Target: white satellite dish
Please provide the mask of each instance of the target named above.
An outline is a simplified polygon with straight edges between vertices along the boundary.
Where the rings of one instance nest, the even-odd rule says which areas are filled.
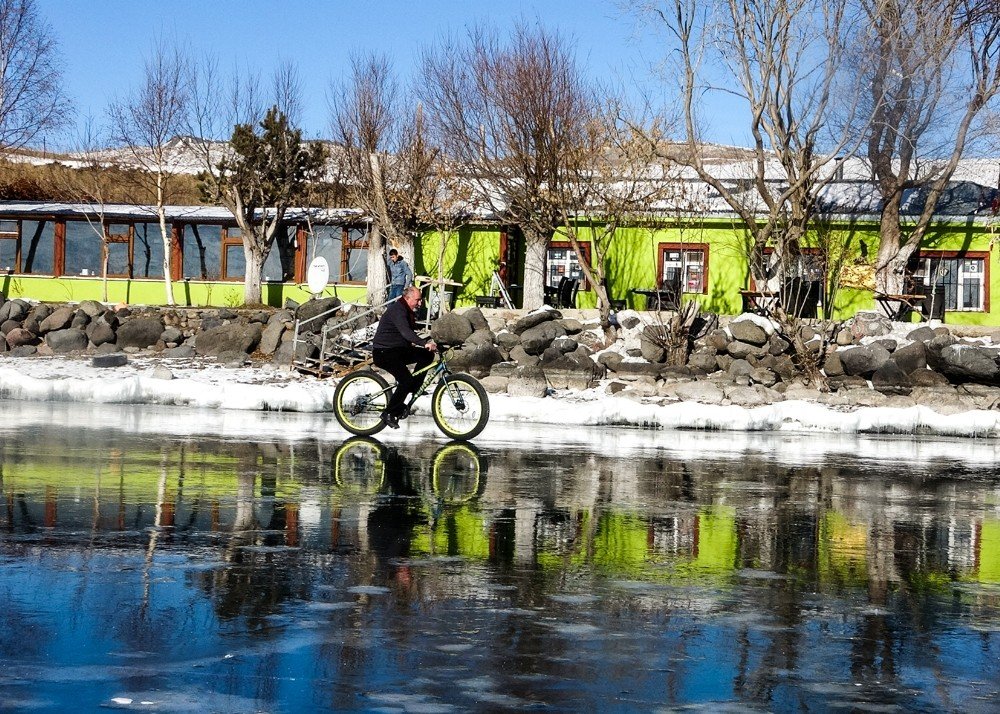
[[[325,258],[321,257],[317,257],[312,260],[309,266],[307,273],[307,285],[309,292],[316,296],[322,293],[329,281],[329,267]]]

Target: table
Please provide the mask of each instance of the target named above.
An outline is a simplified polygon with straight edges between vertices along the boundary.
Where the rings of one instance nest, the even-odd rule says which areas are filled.
[[[919,294],[894,294],[874,293],[875,300],[885,316],[894,321],[908,321],[910,314],[916,313],[922,320],[926,319],[921,310],[926,296]]]
[[[645,296],[646,300],[645,306],[647,310],[655,309],[658,311],[679,309],[679,297],[676,291],[672,290],[652,289],[631,289],[634,294]]]
[[[742,300],[742,311],[745,313],[751,313],[766,316],[772,315],[781,295],[777,292],[771,291],[763,291],[741,290],[740,293]]]

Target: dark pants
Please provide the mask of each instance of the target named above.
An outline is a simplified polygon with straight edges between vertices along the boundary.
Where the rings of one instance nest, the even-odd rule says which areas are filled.
[[[414,372],[428,365],[433,361],[434,356],[432,352],[422,347],[407,346],[403,347],[383,349],[376,347],[373,351],[373,361],[376,366],[392,374],[396,381],[396,386],[386,407],[386,413],[396,416],[401,416],[407,397],[418,390],[425,375],[414,377],[406,365],[415,364]]]
[[[386,301],[390,301],[397,297],[401,297],[404,290],[405,286],[401,284],[391,284],[389,288],[388,296]]]

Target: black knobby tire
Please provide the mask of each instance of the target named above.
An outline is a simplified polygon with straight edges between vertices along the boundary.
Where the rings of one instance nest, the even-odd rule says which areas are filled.
[[[462,440],[471,439],[480,434],[488,423],[490,411],[487,393],[478,380],[468,374],[451,374],[441,380],[433,392],[431,410],[435,423],[443,433],[453,439]]]
[[[362,436],[370,436],[384,429],[386,425],[381,416],[389,398],[388,382],[376,372],[368,370],[361,370],[350,374],[342,379],[335,390],[334,399],[334,413],[337,420],[345,429],[354,434]]]

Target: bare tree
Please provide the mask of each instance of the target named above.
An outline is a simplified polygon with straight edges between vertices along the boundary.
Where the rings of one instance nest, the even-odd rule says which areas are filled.
[[[683,150],[671,149],[673,158],[693,168],[701,180],[710,185],[743,222],[751,236],[750,251],[751,274],[756,283],[777,288],[788,271],[795,271],[798,248],[812,221],[819,191],[835,176],[835,164],[856,151],[859,139],[846,127],[839,135],[829,136],[831,108],[839,106],[844,116],[854,118],[859,103],[837,85],[845,51],[844,38],[849,19],[846,0],[761,0],[752,3],[730,0],[720,3],[716,15],[695,0],[673,0],[650,8],[677,43],[684,137]],[[698,98],[714,86],[706,68],[717,63],[736,81],[730,92],[745,110],[754,144],[744,155],[725,161],[711,161],[702,140]],[[726,174],[735,166],[746,171],[747,180],[733,182]]]
[[[0,0],[0,146],[7,148],[18,148],[29,144],[46,132],[58,128],[67,122],[70,105],[62,90],[62,64],[51,28],[38,14],[34,0]]]
[[[586,140],[586,128],[596,100],[583,78],[568,43],[555,33],[518,24],[507,39],[484,29],[471,30],[465,43],[450,42],[424,55],[422,81],[429,121],[449,158],[464,165],[481,198],[496,214],[517,225],[526,238],[523,307],[531,309],[541,306],[544,298],[544,270],[547,246],[562,219],[557,197],[566,193],[560,188],[567,179],[566,162]]]
[[[177,48],[170,48],[161,43],[156,48],[152,57],[145,62],[143,80],[140,87],[123,98],[112,102],[109,111],[112,133],[115,142],[126,149],[132,160],[141,170],[135,174],[139,181],[154,197],[163,246],[163,274],[167,304],[174,305],[171,260],[171,235],[167,228],[166,207],[170,201],[174,185],[174,153],[170,142],[186,128],[189,96],[186,82],[188,73],[186,60]]]
[[[882,199],[879,248],[876,261],[876,290],[888,294],[905,293],[907,264],[921,244],[942,195],[968,145],[975,137],[977,119],[1000,92],[1000,11],[993,0],[861,0],[860,4],[867,24],[858,39],[860,75],[875,115],[864,135],[874,179]],[[904,193],[919,186],[926,190],[926,199],[915,221],[903,224],[901,212]]]

